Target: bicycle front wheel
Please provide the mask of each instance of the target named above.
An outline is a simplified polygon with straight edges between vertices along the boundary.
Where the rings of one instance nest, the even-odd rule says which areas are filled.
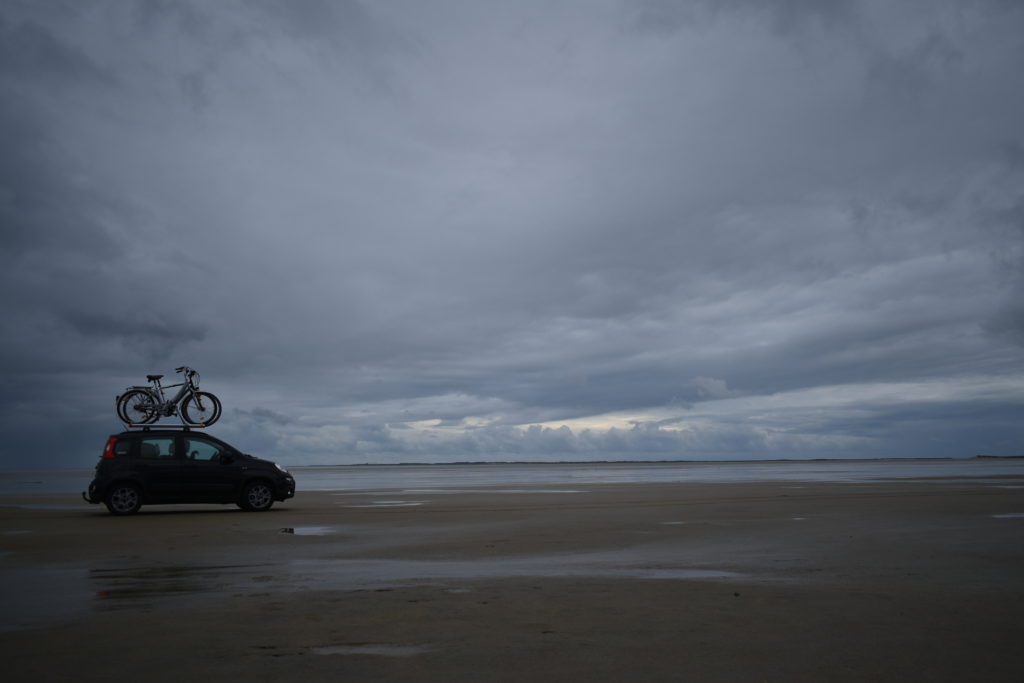
[[[152,395],[143,390],[129,390],[118,399],[116,406],[118,416],[125,424],[149,424],[154,422],[160,417],[157,404]]]
[[[209,426],[216,422],[221,414],[221,403],[216,396],[208,392],[196,392],[186,398],[181,405],[181,415],[186,423],[199,426]]]

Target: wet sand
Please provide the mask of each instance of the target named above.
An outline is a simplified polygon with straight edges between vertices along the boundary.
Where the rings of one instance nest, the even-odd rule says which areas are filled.
[[[820,484],[806,482],[590,485],[556,490],[542,488],[304,493],[264,514],[216,506],[150,506],[133,518],[115,518],[70,496],[6,496],[0,505],[0,567],[5,605],[0,644],[8,679],[101,681],[128,675],[153,681],[257,679],[276,681],[783,681],[1024,680],[1024,481],[1012,478]]]

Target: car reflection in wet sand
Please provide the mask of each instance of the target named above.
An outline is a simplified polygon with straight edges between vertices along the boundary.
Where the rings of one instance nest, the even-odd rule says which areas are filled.
[[[88,576],[95,588],[95,597],[99,600],[101,609],[115,609],[133,607],[142,602],[175,597],[183,595],[215,592],[227,590],[253,580],[253,575],[273,565],[210,565],[200,566],[128,567],[89,570]]]

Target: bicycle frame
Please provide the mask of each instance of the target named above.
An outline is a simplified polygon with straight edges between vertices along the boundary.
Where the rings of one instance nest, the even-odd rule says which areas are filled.
[[[136,389],[145,391],[151,395],[157,405],[159,413],[168,417],[176,414],[178,405],[189,393],[194,394],[197,390],[193,380],[192,375],[188,375],[184,382],[165,386],[161,383],[159,378],[151,380],[151,386],[140,385],[131,387],[128,389]],[[173,398],[167,400],[165,390],[180,386]]]
[[[169,403],[176,405],[186,394],[196,391],[189,380],[182,383],[163,386],[159,380],[154,380],[155,389],[160,399],[160,405],[163,406]],[[172,399],[167,400],[164,390],[179,386],[181,387]]]

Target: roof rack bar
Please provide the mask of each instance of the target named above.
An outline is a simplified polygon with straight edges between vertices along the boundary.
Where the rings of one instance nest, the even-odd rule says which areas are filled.
[[[149,431],[152,429],[190,431],[197,427],[201,428],[201,425],[187,425],[173,424],[169,425],[134,423],[124,423],[125,429],[138,429],[144,431]]]

